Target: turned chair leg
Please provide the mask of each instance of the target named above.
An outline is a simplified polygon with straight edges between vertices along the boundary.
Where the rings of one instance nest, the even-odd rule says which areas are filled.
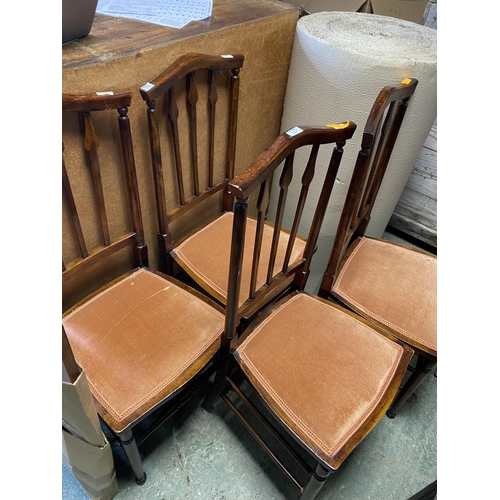
[[[419,355],[417,365],[414,373],[410,377],[399,393],[386,414],[391,419],[395,417],[397,413],[403,405],[423,381],[428,374],[437,366],[437,359],[429,359]]]
[[[311,475],[307,483],[304,488],[300,500],[313,500],[317,495],[323,486],[327,478],[331,472],[324,467],[318,463],[315,469]]]
[[[145,474],[137,443],[133,435],[132,430],[128,429],[118,435],[118,438],[128,459],[135,476],[135,480],[138,485],[143,485],[146,480],[146,474]]]

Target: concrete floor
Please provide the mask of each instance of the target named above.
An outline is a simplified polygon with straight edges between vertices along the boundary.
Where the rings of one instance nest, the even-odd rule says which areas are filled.
[[[298,492],[266,454],[261,449],[254,439],[221,400],[210,414],[199,406],[200,399],[189,403],[139,448],[148,478],[144,486],[137,486],[121,449],[118,445],[112,445],[119,489],[113,500],[195,500],[293,500],[298,498]],[[336,473],[329,477],[316,500],[406,500],[426,486],[437,479],[437,378],[431,373],[416,392],[415,401],[405,404],[394,420],[385,417],[368,436],[351,454]],[[88,497],[67,466],[62,463],[62,500],[84,500]],[[402,241],[398,237],[385,233],[387,239]]]

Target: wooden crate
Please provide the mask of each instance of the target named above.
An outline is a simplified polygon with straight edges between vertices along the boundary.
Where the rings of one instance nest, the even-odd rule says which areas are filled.
[[[437,119],[431,130],[408,181],[390,220],[388,226],[396,229],[437,249]],[[437,29],[437,0],[430,0],[425,8],[422,24],[431,28]]]
[[[427,244],[437,248],[437,120],[436,120],[418,158],[415,166],[403,191],[389,222],[389,226],[397,229],[410,236],[422,241]]]

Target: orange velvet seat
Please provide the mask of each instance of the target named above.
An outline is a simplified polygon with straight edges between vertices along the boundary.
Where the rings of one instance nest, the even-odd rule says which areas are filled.
[[[87,301],[76,307],[63,318],[63,324],[77,360],[85,369],[93,395],[104,409],[103,415],[106,422],[115,432],[119,432],[185,384],[211,360],[219,347],[224,324],[224,316],[199,298],[147,269],[140,269],[125,276]]]
[[[188,238],[171,252],[177,263],[194,279],[203,287],[224,304],[226,303],[233,220],[233,212],[226,212],[211,223]],[[239,301],[239,307],[247,300],[249,296],[252,262],[257,224],[253,218],[247,218],[245,246]],[[265,224],[264,228],[257,281],[257,289],[265,284],[274,228],[271,224]],[[282,265],[290,235],[282,230],[280,236],[273,273],[278,273]],[[296,237],[290,261],[290,266],[299,261],[302,257],[306,241]],[[288,281],[292,281],[293,275]]]
[[[295,295],[267,317],[237,349],[235,356],[240,366],[259,393],[271,408],[306,445],[335,470],[346,457],[345,449],[353,448],[359,441],[359,432],[363,431],[386,400],[388,388],[405,353],[403,347],[378,332],[345,310],[305,293]]]
[[[363,237],[358,242],[342,267],[338,277],[332,288],[332,293],[365,318],[370,319],[396,333],[404,341],[437,357],[437,260],[436,256],[386,241]]]
[[[64,135],[62,166],[63,216],[62,282],[63,286],[63,377],[73,383],[84,372],[93,395],[98,414],[126,455],[138,485],[144,484],[147,478],[138,447],[196,394],[206,389],[205,383],[214,372],[225,324],[224,309],[214,301],[172,277],[150,268],[139,194],[128,109],[132,101],[132,92],[126,89],[85,94],[62,94],[63,115],[73,132]]]

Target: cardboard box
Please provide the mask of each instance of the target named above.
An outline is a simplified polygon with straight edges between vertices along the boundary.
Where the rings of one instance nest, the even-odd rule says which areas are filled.
[[[423,25],[422,21],[425,8],[427,4],[427,0],[287,0],[288,2],[301,7],[308,14],[329,11],[362,12],[388,16],[413,22]]]
[[[85,372],[82,370],[75,382],[62,381],[62,452],[63,460],[85,491],[91,500],[111,500],[119,492],[111,446],[103,433]]]

